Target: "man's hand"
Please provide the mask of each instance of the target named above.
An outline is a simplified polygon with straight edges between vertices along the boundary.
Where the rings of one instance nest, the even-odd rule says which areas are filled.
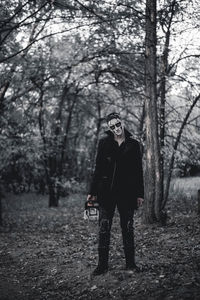
[[[88,203],[89,201],[88,206],[93,206],[91,202],[91,205],[90,202],[95,201],[97,200],[97,196],[91,195],[89,194],[87,197],[87,199]]]
[[[137,203],[138,207],[142,206],[142,205],[144,201],[144,199],[142,198],[137,198]]]

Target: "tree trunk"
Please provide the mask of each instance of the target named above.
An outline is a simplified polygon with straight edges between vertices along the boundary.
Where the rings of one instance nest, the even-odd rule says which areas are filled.
[[[96,128],[95,138],[93,146],[93,151],[91,161],[91,167],[92,171],[94,170],[95,166],[95,162],[96,156],[98,145],[100,132],[102,120],[103,120],[101,116],[101,103],[98,96],[97,103],[97,111],[98,115],[97,119]],[[88,178],[87,182],[86,189],[89,190],[93,172],[90,172],[89,178]]]
[[[58,207],[59,194],[59,190],[57,182],[58,175],[57,172],[57,156],[55,152],[54,154],[50,154],[50,155],[47,161],[48,161],[47,168],[46,168],[48,172],[47,173],[47,181],[49,192],[49,207]]]
[[[199,216],[200,214],[200,188],[197,193],[197,203],[198,207],[197,212]]]
[[[165,46],[161,60],[161,74],[160,93],[160,141],[161,155],[160,159],[161,171],[161,198],[164,199],[164,162],[165,158],[164,155],[165,137],[165,113],[166,93],[166,78],[168,66],[169,43],[169,39],[170,35],[168,31],[166,35]]]
[[[177,135],[175,143],[173,148],[173,152],[170,160],[167,179],[166,183],[165,194],[165,196],[162,204],[162,208],[163,210],[165,206],[169,196],[169,191],[172,174],[174,164],[175,156],[181,138],[184,128],[185,127],[193,109],[199,100],[200,98],[200,93],[199,95],[195,97],[184,119]]]
[[[58,199],[55,178],[55,177],[56,157],[51,154],[52,153],[48,154],[47,147],[47,143],[45,130],[43,116],[43,97],[44,93],[41,86],[39,102],[40,104],[40,109],[38,118],[39,124],[40,133],[43,143],[44,166],[45,170],[46,180],[49,192],[49,207],[57,207],[58,205]]]
[[[2,201],[1,190],[0,193],[0,225],[1,227],[3,222],[2,217]]]
[[[160,88],[160,116],[159,114],[160,120],[160,146],[161,152],[160,156],[161,174],[161,199],[164,199],[164,163],[165,159],[164,155],[165,137],[165,116],[166,94],[166,77],[168,74],[169,70],[168,66],[169,48],[171,32],[171,28],[172,22],[175,12],[175,10],[176,0],[174,0],[170,6],[170,15],[166,30],[162,29],[165,34],[165,40],[163,52],[161,59],[161,65],[160,69],[161,73]]]
[[[55,181],[51,178],[49,178],[48,182],[49,198],[49,207],[58,207],[58,202],[59,198],[58,200],[57,189],[55,183]]]
[[[66,159],[66,150],[68,137],[72,120],[73,112],[74,114],[74,109],[76,102],[77,98],[75,93],[72,97],[71,104],[69,108],[69,113],[66,124],[65,125],[65,132],[63,140],[61,144],[61,157],[60,161],[59,170],[60,174],[62,174],[63,164],[65,163]]]
[[[97,103],[97,107],[98,117],[96,127],[95,141],[94,144],[94,154],[92,160],[92,166],[94,167],[95,162],[95,158],[97,150],[99,139],[100,130],[102,121],[101,114],[101,104],[98,96]]]
[[[145,69],[146,67],[145,86],[146,90],[145,91],[146,96],[145,101],[145,124],[146,130],[145,134],[146,142],[145,152],[146,156],[145,177],[145,222],[152,223],[160,220],[161,210],[161,189],[160,158],[160,154],[158,134],[158,124],[157,117],[158,119],[157,108],[157,77],[156,54],[156,19],[157,15],[156,10],[156,0],[146,0],[146,27],[145,50]]]

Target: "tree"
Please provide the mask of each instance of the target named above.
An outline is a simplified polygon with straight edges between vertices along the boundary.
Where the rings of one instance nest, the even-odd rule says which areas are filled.
[[[170,96],[170,85],[176,81],[177,71],[179,62],[186,60],[191,64],[192,60],[199,56],[196,51],[194,52],[193,47],[192,50],[187,42],[185,48],[180,49],[177,47],[174,57],[179,56],[174,61],[170,61],[170,52],[172,47],[171,40],[193,28],[196,26],[195,21],[196,20],[190,21],[190,16],[194,10],[195,1],[189,4],[187,1],[175,1],[166,1],[162,3],[158,12],[158,18],[159,22],[158,27],[162,33],[162,38],[160,38],[161,49],[158,59],[158,73],[159,77],[158,92],[159,96],[158,100],[159,112],[159,134],[160,132],[161,164],[162,198],[162,208],[164,210],[169,194],[170,181],[174,165],[174,152],[178,150],[178,145],[181,141],[182,131],[186,125],[186,121],[192,112],[192,110],[197,103],[195,100],[199,96],[194,96],[194,107],[193,102],[189,107],[185,117],[182,122],[180,129],[177,133],[175,141],[171,141],[173,150],[166,150],[165,144],[168,139],[169,130],[165,128],[168,122],[169,110],[167,100]],[[188,77],[191,77],[190,72],[187,73],[185,80],[182,75],[181,81],[188,81]],[[191,87],[193,90],[193,83],[191,83]],[[187,95],[185,99],[188,99]],[[175,106],[175,103],[171,104]],[[165,177],[166,179],[166,185],[165,182]],[[176,150],[174,150],[175,146]]]
[[[145,157],[146,161],[145,174],[145,197],[146,201],[145,218],[146,222],[153,222],[156,220],[160,221],[161,213],[161,206],[160,208],[161,200],[161,184],[160,161],[160,151],[159,147],[158,126],[157,101],[157,74],[156,59],[157,61],[156,52],[157,37],[156,30],[156,24],[157,15],[156,0],[146,0],[146,29],[145,48],[145,52],[146,82],[145,80],[146,88],[145,111],[146,115],[145,120],[146,131],[145,140],[146,145]]]
[[[186,108],[191,112],[188,98],[196,98],[195,92],[187,96],[187,91],[183,89],[177,92],[187,81],[194,90],[197,85],[198,74],[195,61],[199,53],[191,54],[187,48],[174,50],[173,38],[191,26],[182,25],[184,18],[189,23],[191,13],[187,1],[160,1],[157,9],[155,1],[148,0],[146,4],[146,16],[144,12],[144,2],[132,1],[70,1],[63,0],[45,1],[23,1],[11,6],[7,5],[6,15],[1,9],[2,19],[0,26],[0,44],[1,48],[0,61],[1,83],[0,87],[1,131],[1,139],[10,141],[2,144],[2,152],[7,154],[1,156],[3,171],[14,168],[12,180],[17,179],[16,170],[27,170],[26,159],[33,170],[38,170],[33,175],[30,171],[27,177],[40,179],[42,173],[49,195],[49,206],[58,205],[59,196],[68,194],[72,182],[87,181],[92,168],[98,139],[104,129],[103,118],[107,113],[118,110],[126,121],[128,128],[145,146],[146,167],[145,171],[146,193],[145,212],[146,222],[156,222],[162,219],[164,177],[171,175],[168,166],[176,166],[176,156],[179,152],[179,161],[186,138],[190,144],[195,145],[190,136],[186,136],[186,130],[196,125],[191,121],[197,117],[191,113],[183,127],[180,118],[177,123],[173,118],[187,113]],[[170,164],[178,135],[179,137],[175,152],[174,163]],[[23,117],[18,118],[18,122],[13,122],[14,116],[20,113]],[[145,17],[146,21],[145,56],[144,49]],[[172,97],[176,83],[176,99]],[[180,98],[181,93],[185,95],[181,102]],[[180,73],[180,65],[185,70]],[[12,152],[15,145],[17,152]],[[182,132],[180,136],[179,130],[182,126]],[[14,123],[14,134],[11,128]],[[18,186],[21,179],[17,178]],[[28,152],[32,154],[28,159]],[[177,26],[181,21],[181,27]],[[195,77],[191,78],[195,71]]]

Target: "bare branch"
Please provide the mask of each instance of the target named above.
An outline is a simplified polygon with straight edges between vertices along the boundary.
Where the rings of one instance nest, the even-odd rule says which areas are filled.
[[[14,30],[20,27],[24,22],[38,13],[43,8],[49,3],[47,2],[44,3],[44,4],[31,14],[25,18],[20,22],[16,24],[16,25],[11,28],[1,41],[1,46],[4,43],[7,38],[13,31]]]
[[[192,111],[195,106],[199,100],[200,98],[200,94],[198,94],[194,99],[183,121],[176,138],[173,148],[173,152],[170,160],[169,167],[169,171],[166,184],[165,195],[164,200],[162,204],[162,208],[164,208],[168,199],[170,183],[171,182],[171,178],[174,162],[176,152],[182,135],[184,129],[186,125]]]
[[[190,54],[192,55],[187,55],[183,57],[181,57],[174,62],[174,63],[170,65],[168,69],[168,74],[174,67],[174,66],[178,64],[179,62],[188,58],[193,58],[191,57],[199,58],[200,56],[200,54]]]

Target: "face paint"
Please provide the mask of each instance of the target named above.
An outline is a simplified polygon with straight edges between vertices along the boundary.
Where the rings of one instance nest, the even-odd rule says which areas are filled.
[[[122,135],[123,131],[123,127],[122,123],[120,119],[113,119],[109,121],[108,124],[109,128],[114,134],[118,136]]]

